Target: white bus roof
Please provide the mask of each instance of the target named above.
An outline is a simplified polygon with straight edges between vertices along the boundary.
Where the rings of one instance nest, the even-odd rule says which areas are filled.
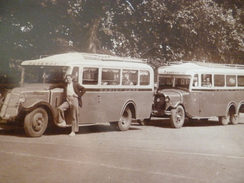
[[[234,67],[234,65],[226,65],[206,63],[207,64],[201,63],[197,63],[199,64],[193,63],[181,63],[183,64],[178,64],[167,66],[162,66],[158,68],[158,74],[178,75],[187,75],[202,74],[244,74],[244,66]]]
[[[146,64],[146,60],[141,59],[137,59],[124,57],[120,57],[108,55],[101,54],[85,53],[80,53],[74,52],[72,53],[67,53],[59,54],[38,59],[32,60],[23,61],[21,65],[25,66],[28,65],[49,66],[70,66],[87,64],[89,66],[115,66],[132,67],[132,68],[137,66],[138,68],[138,63],[143,69],[143,67],[147,68],[151,66]]]

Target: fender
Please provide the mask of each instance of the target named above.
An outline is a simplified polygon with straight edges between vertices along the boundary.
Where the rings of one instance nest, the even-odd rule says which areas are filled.
[[[244,101],[241,101],[238,105],[236,112],[236,113],[240,113],[240,111],[243,107],[244,109]]]
[[[135,118],[136,118],[136,110],[137,112],[136,108],[136,104],[133,100],[129,99],[130,100],[127,100],[124,104],[120,113],[120,116],[122,116],[124,111],[126,107],[132,105],[133,107],[132,109],[131,107],[132,117]]]
[[[55,112],[52,106],[48,103],[44,101],[38,101],[40,102],[36,102],[35,104],[29,106],[25,106],[21,103],[19,110],[20,111],[26,112],[27,113],[39,107],[43,107],[47,109],[51,112],[52,118],[54,117]]]
[[[235,112],[235,114],[237,110],[235,109],[237,109],[236,105],[233,101],[231,102],[227,105],[226,112],[226,114],[228,114],[231,107],[234,106]]]

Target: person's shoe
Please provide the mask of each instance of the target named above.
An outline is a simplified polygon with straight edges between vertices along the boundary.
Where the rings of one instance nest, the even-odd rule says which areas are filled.
[[[73,132],[72,132],[68,135],[71,137],[75,136],[76,134]]]
[[[60,127],[65,127],[66,126],[66,122],[64,121],[56,124]]]

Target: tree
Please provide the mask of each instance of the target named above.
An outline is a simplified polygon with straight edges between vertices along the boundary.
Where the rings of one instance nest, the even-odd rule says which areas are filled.
[[[167,62],[178,60],[194,60],[227,63],[243,63],[244,53],[244,36],[243,32],[244,18],[244,3],[240,0],[229,1],[211,0],[198,0],[194,1],[184,0],[119,0],[115,1],[105,0],[100,1],[92,0],[2,0],[0,7],[0,40],[2,44],[0,46],[0,56],[2,68],[1,73],[7,70],[5,68],[17,68],[21,61],[29,59],[39,58],[44,55],[49,55],[71,51],[113,54],[120,56],[139,57],[147,58],[152,66],[157,67]]]

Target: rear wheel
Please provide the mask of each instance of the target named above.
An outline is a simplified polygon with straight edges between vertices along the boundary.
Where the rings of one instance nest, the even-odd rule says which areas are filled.
[[[121,117],[118,122],[118,127],[120,131],[125,131],[129,129],[131,124],[132,118],[132,113],[129,107],[126,107]]]
[[[239,122],[239,114],[237,114],[231,113],[230,116],[230,122],[235,125],[237,125]]]
[[[176,109],[172,109],[171,112],[172,112],[170,120],[171,126],[174,128],[181,128],[183,126],[185,119],[185,112],[183,107],[181,106],[177,106],[177,108]]]
[[[38,108],[36,109],[35,109],[26,115],[25,119],[24,120],[24,129],[26,134],[31,137],[38,137],[42,136],[42,135],[45,131],[47,127],[48,123],[48,116],[46,111],[42,108]]]
[[[224,125],[224,126],[228,125],[228,124],[230,121],[230,115],[229,114],[226,116],[220,116],[219,119],[220,124]]]

